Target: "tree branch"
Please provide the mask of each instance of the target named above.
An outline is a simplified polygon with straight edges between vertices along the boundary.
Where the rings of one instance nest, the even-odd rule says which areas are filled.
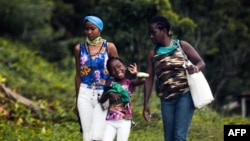
[[[13,91],[9,88],[5,86],[6,85],[0,83],[0,90],[1,90],[9,97],[23,104],[36,112],[40,111],[41,107],[36,103],[28,99]]]

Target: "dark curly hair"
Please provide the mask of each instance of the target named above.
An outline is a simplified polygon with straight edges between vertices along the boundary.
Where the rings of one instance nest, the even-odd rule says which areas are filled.
[[[114,60],[118,60],[124,65],[126,64],[124,62],[121,58],[117,57],[110,57],[108,60],[106,65],[109,73],[111,72],[112,68],[111,69],[111,64]]]
[[[162,16],[158,16],[153,18],[148,22],[151,24],[156,24],[158,29],[161,30],[166,29],[169,36],[170,36],[170,24],[168,20],[166,20],[168,19]]]

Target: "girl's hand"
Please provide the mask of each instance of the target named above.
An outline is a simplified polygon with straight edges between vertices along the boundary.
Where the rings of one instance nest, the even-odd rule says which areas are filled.
[[[115,93],[110,93],[110,96],[116,101],[118,101],[120,99],[120,95]]]
[[[128,69],[131,74],[135,74],[136,76],[137,72],[138,74],[137,67],[136,63],[132,64],[130,64],[128,68]]]

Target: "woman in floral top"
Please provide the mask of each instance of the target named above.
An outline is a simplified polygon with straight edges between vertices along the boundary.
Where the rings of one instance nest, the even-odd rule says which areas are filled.
[[[115,46],[112,42],[108,42],[100,36],[103,29],[103,23],[102,19],[99,15],[95,14],[91,14],[83,18],[84,32],[86,36],[85,42],[77,44],[75,48],[76,76],[75,77],[76,103],[75,111],[80,120],[80,124],[82,128],[83,136],[83,141],[98,141],[102,140],[104,127],[106,122],[105,118],[107,110],[103,111],[100,104],[97,100],[98,95],[102,94],[106,81],[109,77],[109,74],[106,68],[106,62],[110,56],[118,56],[117,50]]]

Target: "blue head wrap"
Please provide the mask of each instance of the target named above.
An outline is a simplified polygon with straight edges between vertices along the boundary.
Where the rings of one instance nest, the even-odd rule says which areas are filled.
[[[83,20],[84,24],[86,21],[89,21],[98,27],[101,32],[103,29],[103,22],[99,17],[93,16],[86,16]]]

